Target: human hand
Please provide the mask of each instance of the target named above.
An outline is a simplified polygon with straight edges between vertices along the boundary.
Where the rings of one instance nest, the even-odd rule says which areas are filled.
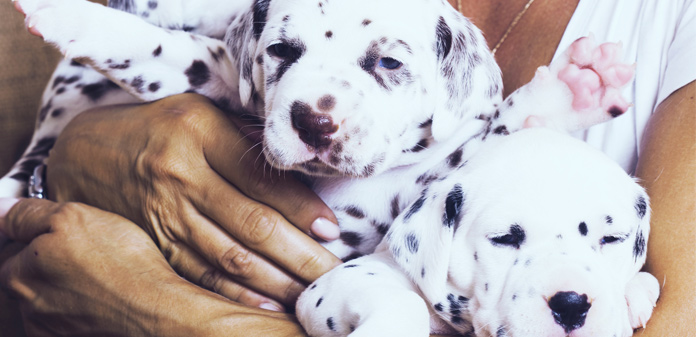
[[[143,105],[108,107],[82,113],[63,132],[56,142],[48,161],[47,177],[49,194],[56,201],[80,201],[121,215],[140,225],[153,237],[169,262],[181,275],[228,298],[253,306],[282,310],[281,304],[292,305],[305,285],[338,264],[339,260],[314,241],[308,234],[325,239],[336,239],[338,232],[334,215],[314,193],[289,173],[270,170],[259,148],[241,134],[228,119],[205,98],[195,95],[180,95]]]
[[[29,199],[0,199],[0,232],[14,240],[27,244],[20,252],[5,261],[0,270],[0,286],[19,301],[27,335],[34,336],[220,336],[246,335],[250,331],[266,336],[304,335],[291,316],[239,305],[193,285],[179,277],[172,269],[147,234],[134,224],[120,216],[78,203],[60,204],[45,200]]]

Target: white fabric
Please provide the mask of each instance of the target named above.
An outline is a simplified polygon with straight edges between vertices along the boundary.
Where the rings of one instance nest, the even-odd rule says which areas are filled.
[[[559,55],[577,38],[593,34],[597,42],[622,42],[624,49],[624,60],[636,64],[636,76],[632,85],[627,86],[624,94],[634,105],[625,115],[606,123],[595,126],[577,136],[603,151],[622,166],[628,173],[633,173],[637,161],[639,144],[648,119],[658,105],[673,92],[696,79],[696,0],[581,0],[567,27],[555,56]]]

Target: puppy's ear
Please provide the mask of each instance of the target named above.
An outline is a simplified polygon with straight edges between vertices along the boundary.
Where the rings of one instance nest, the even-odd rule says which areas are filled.
[[[239,71],[239,93],[241,105],[253,111],[258,100],[264,98],[260,96],[263,92],[263,73],[256,61],[260,54],[258,50],[259,44],[259,40],[264,29],[267,18],[270,0],[258,0],[253,3],[248,12],[233,22],[227,32],[225,39],[232,54],[236,58],[237,68]]]
[[[436,43],[435,48],[439,66],[437,89],[437,105],[433,116],[432,135],[437,140],[444,140],[451,136],[464,123],[475,118],[483,112],[494,111],[493,106],[499,103],[502,98],[502,80],[500,70],[488,48],[487,44],[480,30],[464,17],[445,2],[446,9],[436,24]]]
[[[448,297],[448,272],[454,235],[458,230],[464,212],[465,194],[462,184],[446,180],[439,182],[435,182],[414,202],[403,212],[398,216],[387,234],[385,241],[395,261],[410,278],[420,289],[429,303],[433,305]]]

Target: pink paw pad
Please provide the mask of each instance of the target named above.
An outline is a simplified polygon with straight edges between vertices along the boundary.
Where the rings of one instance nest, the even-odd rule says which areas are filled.
[[[621,62],[621,45],[614,43],[606,43],[596,46],[592,38],[585,37],[577,40],[569,47],[566,53],[569,64],[559,71],[558,78],[567,84],[574,96],[572,106],[576,110],[583,110],[601,108],[613,117],[617,117],[625,112],[630,105],[620,94],[620,89],[632,80],[634,73],[634,67]]]

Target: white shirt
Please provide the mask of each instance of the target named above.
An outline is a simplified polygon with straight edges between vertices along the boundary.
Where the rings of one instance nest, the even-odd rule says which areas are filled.
[[[581,0],[567,27],[554,58],[564,51],[577,38],[593,34],[597,43],[608,42],[622,42],[624,53],[623,57],[626,62],[636,64],[636,72],[634,80],[624,91],[624,96],[635,105],[623,115],[607,123],[597,125],[576,135],[590,144],[600,149],[621,165],[629,173],[633,174],[639,153],[639,144],[648,119],[659,104],[673,92],[696,79],[696,0]]]

